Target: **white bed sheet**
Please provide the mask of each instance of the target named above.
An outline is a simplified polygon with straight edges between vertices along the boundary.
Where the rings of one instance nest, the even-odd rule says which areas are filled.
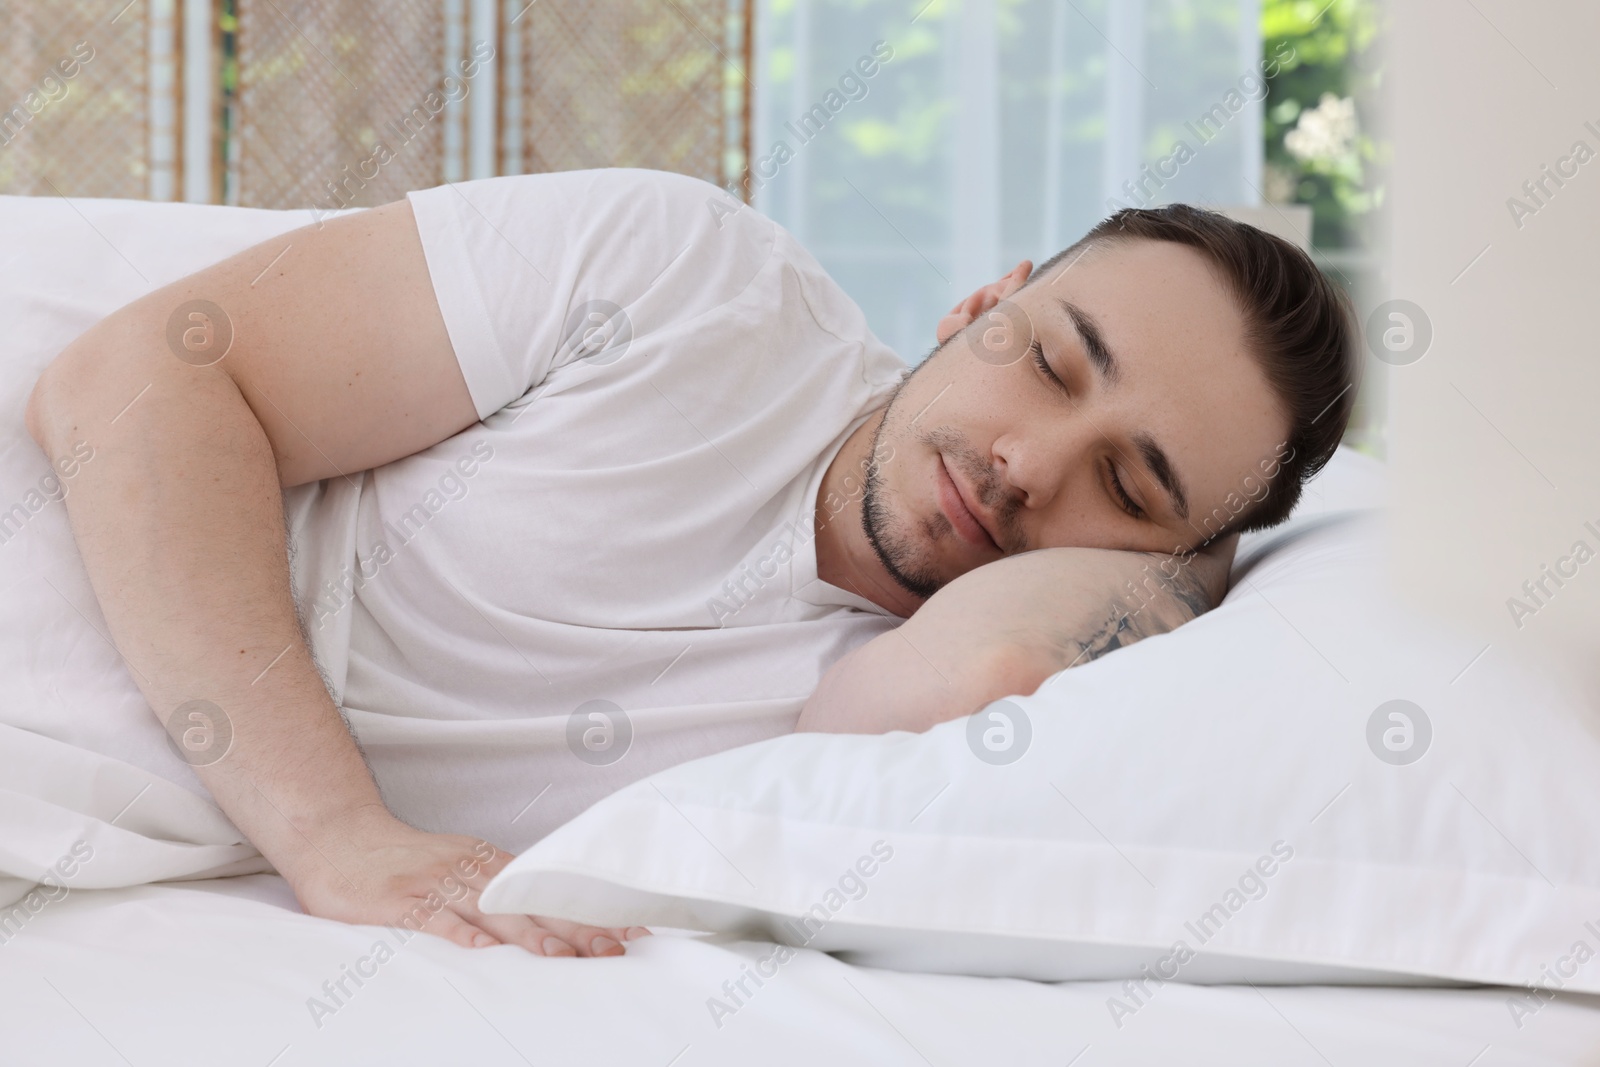
[[[0,942],[0,1067],[41,1065],[556,1064],[914,1064],[1416,1064],[1485,1067],[1600,1062],[1600,997],[1561,997],[1515,1025],[1504,990],[1165,986],[1118,1030],[1106,1000],[1125,995],[1116,983],[1057,984],[897,973],[850,966],[816,952],[801,952],[718,1029],[706,1002],[771,946],[665,935],[635,946],[626,960],[542,960],[515,948],[467,951],[428,937],[411,941],[318,1028],[306,1003],[384,933],[303,916],[279,877],[250,877],[107,890],[74,889]],[[0,696],[0,899],[9,902],[80,837],[95,848],[76,885],[102,885],[230,869],[260,861],[165,745],[104,631],[80,562],[59,547],[70,543],[63,508],[43,507],[0,555],[0,588],[10,600]],[[144,291],[307,219],[293,215],[180,205],[0,197],[0,220],[22,254],[0,254],[0,301],[9,329],[0,346],[0,508],[21,499],[46,471],[43,457],[22,431],[21,411],[35,372],[83,327]]]
[[[515,947],[469,950],[418,934],[317,1025],[306,1002],[387,934],[382,928],[349,926],[303,915],[280,877],[264,875],[72,893],[40,910],[0,947],[0,1065],[292,1066],[618,1064],[670,1067],[718,1065],[1065,1065],[1160,1064],[1496,1067],[1600,1062],[1600,997],[1558,995],[1516,1026],[1506,1002],[1515,990],[1289,986],[1164,986],[1117,1029],[1106,1000],[1123,994],[1117,982],[1058,983],[911,974],[856,967],[803,949],[718,1028],[705,1002],[772,946],[666,933],[638,942],[621,960],[542,959]]]

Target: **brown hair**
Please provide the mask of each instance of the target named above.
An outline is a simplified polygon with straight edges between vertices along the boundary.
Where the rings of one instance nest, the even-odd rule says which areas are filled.
[[[1126,208],[1101,221],[1070,247],[1050,258],[1033,273],[1033,280],[1045,276],[1062,260],[1090,247],[1140,239],[1173,242],[1193,247],[1205,255],[1235,298],[1245,321],[1245,337],[1288,418],[1291,432],[1279,451],[1282,458],[1261,499],[1231,518],[1230,531],[1246,532],[1268,528],[1284,521],[1300,499],[1303,485],[1329,461],[1344,434],[1355,400],[1354,313],[1349,296],[1324,275],[1307,254],[1292,243],[1217,212],[1180,203],[1156,208]]]

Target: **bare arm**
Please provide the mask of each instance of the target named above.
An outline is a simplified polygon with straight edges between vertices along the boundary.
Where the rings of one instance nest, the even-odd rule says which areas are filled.
[[[378,466],[443,441],[478,419],[432,291],[409,202],[400,202],[278,237],[154,292],[107,317],[67,347],[39,378],[27,410],[29,432],[52,459],[83,440],[96,450],[65,500],[73,533],[116,645],[153,710],[165,723],[180,705],[202,699],[217,709],[233,737],[225,752],[196,751],[189,760],[222,809],[294,887],[308,912],[349,921],[396,922],[449,875],[479,887],[510,858],[464,837],[423,834],[390,815],[317,670],[297,618],[290,585],[281,489]],[[478,916],[469,905],[438,910],[426,928],[468,946],[490,935],[544,952],[546,931],[521,918]]]
[[[1055,548],[1022,553],[975,569],[941,589],[904,624],[851,652],[831,668],[801,713],[800,731],[877,733],[895,730],[923,731],[938,723],[973,713],[997,698],[1030,693],[1056,671],[1084,664],[1147,636],[1168,632],[1213,607],[1222,597],[1237,537],[1229,537],[1201,553],[1186,558],[1099,549]]]

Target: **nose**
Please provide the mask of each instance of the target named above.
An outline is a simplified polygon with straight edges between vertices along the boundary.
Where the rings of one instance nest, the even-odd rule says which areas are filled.
[[[1049,425],[1032,426],[1008,432],[996,439],[993,450],[995,467],[1008,496],[1019,497],[1025,509],[1038,511],[1049,507],[1075,478],[1083,478],[1086,471],[1092,476],[1094,455],[1105,436],[1081,414],[1053,412]]]

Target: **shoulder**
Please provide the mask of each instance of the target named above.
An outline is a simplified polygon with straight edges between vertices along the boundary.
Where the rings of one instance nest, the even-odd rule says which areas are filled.
[[[594,169],[504,176],[447,184],[406,194],[424,230],[454,229],[483,241],[508,244],[548,276],[559,252],[586,252],[603,257],[610,251],[618,260],[637,259],[645,269],[661,250],[764,262],[771,254],[779,227],[719,187],[700,179],[671,172],[633,168]]]
[[[621,237],[651,234],[752,236],[773,231],[776,225],[722,188],[701,179],[673,172],[635,168],[599,168],[593,169],[503,176],[442,185],[406,194],[414,206],[466,215],[481,212],[492,218],[495,214],[542,220],[563,229],[582,231],[606,225],[626,225]]]
[[[582,199],[586,225],[594,231],[587,243],[591,249],[615,243],[629,249],[629,255],[652,257],[659,265],[634,277],[662,296],[669,296],[675,320],[740,301],[769,330],[779,330],[781,321],[812,335],[817,329],[848,350],[862,353],[872,367],[863,375],[869,382],[897,382],[905,364],[873,335],[860,308],[826,270],[783,226],[718,185],[683,174],[632,168],[569,172],[573,199]]]

